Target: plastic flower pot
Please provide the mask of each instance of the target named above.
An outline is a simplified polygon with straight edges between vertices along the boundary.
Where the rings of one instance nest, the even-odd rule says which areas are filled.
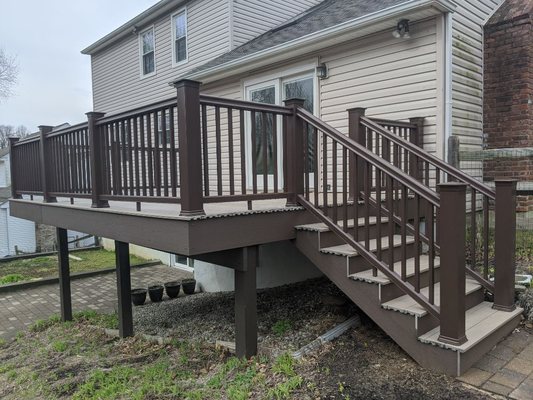
[[[196,280],[192,279],[185,279],[181,282],[183,289],[184,293],[188,295],[193,294],[194,294],[196,286]]]
[[[146,299],[147,291],[146,289],[140,288],[136,288],[138,289],[133,289],[131,292],[132,302],[135,306],[139,306],[144,304]]]
[[[178,281],[173,281],[169,282],[166,282],[164,286],[168,297],[173,298],[177,298],[179,294],[180,290],[181,283]]]
[[[155,286],[150,286],[148,289],[148,293],[151,301],[154,302],[158,302],[162,301],[164,288],[162,285],[153,285]]]

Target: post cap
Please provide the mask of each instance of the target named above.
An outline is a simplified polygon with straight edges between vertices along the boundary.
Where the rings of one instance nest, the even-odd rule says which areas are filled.
[[[9,142],[11,143],[15,143],[19,141],[20,139],[20,137],[8,137]]]
[[[202,83],[198,81],[187,79],[180,79],[173,82],[172,81],[172,86],[176,87],[174,88],[182,87],[186,86],[199,88]]]
[[[517,179],[507,178],[503,178],[501,179],[496,179],[494,180],[496,188],[497,187],[516,187],[518,181]]]
[[[41,133],[48,133],[52,131],[53,130],[53,126],[43,125],[39,125],[38,128]]]
[[[294,105],[301,106],[305,103],[305,99],[296,97],[292,98],[291,98],[284,100],[284,102],[285,106],[289,106]]]
[[[86,115],[89,118],[98,119],[104,117],[105,115],[106,114],[101,112],[89,111],[91,112],[87,112]]]
[[[345,110],[350,114],[352,114],[365,115],[367,108],[359,107],[355,107]]]
[[[439,190],[450,191],[466,191],[466,189],[469,185],[467,183],[459,182],[444,182],[446,183],[441,183],[437,185],[437,186]]]

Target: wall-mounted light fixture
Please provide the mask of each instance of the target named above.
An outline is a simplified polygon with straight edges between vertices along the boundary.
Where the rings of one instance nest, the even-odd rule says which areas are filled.
[[[133,34],[136,34],[138,32],[138,28],[137,26],[133,26],[132,31]]]
[[[392,32],[392,35],[396,38],[400,38],[409,39],[410,37],[410,33],[409,20],[407,19],[403,19],[399,21],[398,21],[396,29]]]
[[[319,64],[321,65],[316,66],[316,74],[319,79],[324,79],[328,78],[328,69],[326,64],[325,63]]]

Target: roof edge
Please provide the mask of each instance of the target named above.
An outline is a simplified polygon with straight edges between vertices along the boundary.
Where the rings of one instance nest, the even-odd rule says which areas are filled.
[[[325,39],[333,35],[342,34],[378,20],[394,17],[394,15],[403,13],[425,7],[435,7],[444,13],[449,12],[454,12],[456,8],[455,4],[448,0],[408,0],[404,2],[364,16],[353,19],[301,37],[260,51],[207,69],[196,73],[187,73],[178,77],[168,84],[171,85],[180,80],[186,79],[195,80],[200,80],[218,73],[226,69],[254,62],[288,50],[294,48],[312,43],[314,41]]]
[[[112,44],[131,33],[138,25],[144,25],[164,14],[171,9],[188,1],[189,0],[160,0],[160,1],[127,22],[103,37],[81,51],[82,54],[91,55],[100,50]]]

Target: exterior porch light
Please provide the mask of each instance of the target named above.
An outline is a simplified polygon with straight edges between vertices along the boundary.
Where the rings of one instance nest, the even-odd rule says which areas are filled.
[[[321,64],[317,66],[316,67],[316,76],[320,79],[324,79],[328,78],[328,69],[326,64],[324,63]]]
[[[409,20],[407,19],[402,19],[397,23],[397,27],[396,28],[392,33],[392,35],[396,38],[400,38],[409,39],[410,37],[410,33]]]

